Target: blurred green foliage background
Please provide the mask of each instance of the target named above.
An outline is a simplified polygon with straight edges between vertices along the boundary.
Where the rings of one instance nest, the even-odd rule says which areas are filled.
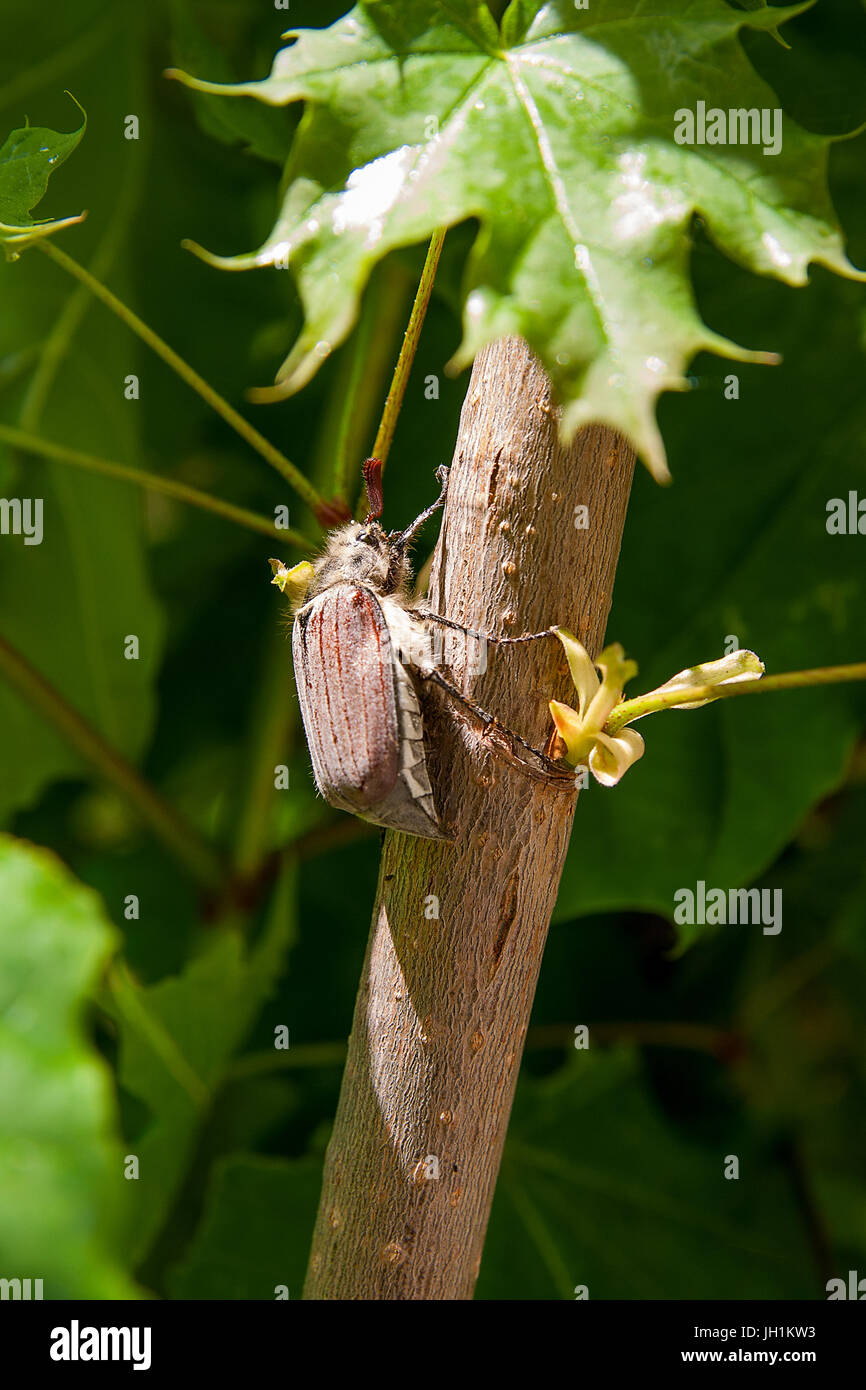
[[[0,1094],[0,1276],[46,1275],[46,1296],[128,1296],[138,1287],[176,1298],[272,1298],[277,1284],[299,1295],[375,885],[378,836],[316,801],[293,693],[289,650],[263,538],[187,506],[0,446],[0,495],[45,498],[46,538],[38,548],[0,537],[0,631],[248,880],[244,913],[215,921],[198,887],[17,691],[0,679],[0,813],[11,836],[49,849],[67,868],[6,838],[0,857]],[[866,697],[856,686],[732,703],[646,722],[647,755],[614,792],[592,785],[582,799],[542,976],[479,1288],[482,1299],[569,1297],[584,1283],[593,1298],[821,1298],[828,1278],[866,1267],[866,853]],[[296,0],[289,15],[251,0],[141,5],[79,0],[53,10],[50,25],[2,0],[2,133],[30,122],[66,131],[80,124],[66,88],[88,111],[84,142],[54,178],[39,215],[89,212],[59,243],[104,280],[326,491],[339,420],[359,461],[369,449],[424,248],[395,255],[375,273],[361,326],[300,395],[277,406],[250,406],[244,389],[269,382],[301,325],[290,276],[274,271],[221,275],[180,248],[184,236],[226,253],[254,248],[271,228],[281,162],[299,113],[193,95],[161,76],[172,62],[227,79],[264,75],[284,26],[325,25],[346,7]],[[635,693],[720,652],[730,633],[777,671],[865,658],[865,538],[826,534],[826,501],[866,490],[866,320],[862,287],[816,269],[802,291],[748,275],[721,256],[697,227],[692,272],[705,321],[737,341],[783,353],[777,369],[695,360],[690,394],[664,399],[659,413],[675,483],[666,491],[638,472],[608,631],[642,666]],[[296,526],[310,521],[281,480],[121,325],[46,258],[33,251],[0,268],[0,419],[88,451],[176,478],[267,514],[286,501]],[[465,383],[442,372],[459,339],[459,274],[474,228],[450,233],[388,471],[385,523],[401,525],[431,499],[435,467],[450,459]],[[816,132],[856,131],[866,116],[863,9],[851,0],[828,0],[786,27],[790,53],[759,35],[744,43],[794,119]],[[784,890],[784,929],[773,938],[750,926],[693,930],[681,941],[671,923],[674,890],[697,882]],[[830,186],[855,265],[866,265],[863,134],[833,147]],[[591,1052],[574,1052],[574,1026],[591,1025]],[[273,791],[273,765],[290,765],[290,789]],[[124,636],[139,636],[140,660],[123,660]],[[740,1181],[723,1179],[728,1154],[740,1155]],[[287,1053],[271,1047],[278,1024],[291,1029]],[[142,1159],[138,1181],[123,1178],[126,1154]],[[128,373],[140,377],[140,400],[123,398]],[[127,114],[139,116],[140,139],[123,138]],[[739,376],[739,400],[725,400],[724,377]],[[424,399],[428,374],[440,378],[439,399]],[[128,894],[141,900],[138,920],[123,915]],[[105,970],[118,943],[127,965]]]

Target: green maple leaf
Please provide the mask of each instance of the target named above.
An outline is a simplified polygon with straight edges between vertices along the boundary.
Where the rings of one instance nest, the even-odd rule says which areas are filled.
[[[11,132],[0,151],[0,243],[6,248],[7,259],[16,259],[24,247],[36,240],[82,220],[84,213],[62,218],[35,220],[29,214],[45,195],[50,175],[65,161],[78,145],[86,129],[86,114],[79,129],[69,133],[59,133],[47,128],[26,126]]]
[[[719,248],[749,269],[801,286],[813,261],[854,277],[825,185],[830,138],[811,134],[784,118],[782,150],[765,155],[761,144],[677,144],[677,111],[705,108],[774,110],[778,99],[752,68],[738,40],[742,28],[770,31],[808,6],[734,11],[721,0],[693,0],[681,11],[657,0],[597,0],[584,12],[565,0],[513,0],[498,29],[486,6],[474,0],[367,0],[326,30],[292,31],[267,80],[226,86],[183,78],[203,90],[255,97],[277,105],[303,99],[308,103],[289,160],[282,207],[267,242],[254,254],[205,258],[224,268],[291,265],[304,304],[306,325],[265,399],[284,396],[300,388],[352,327],[370,270],[389,250],[426,238],[434,228],[477,217],[480,225],[465,271],[463,340],[451,365],[465,367],[483,344],[504,334],[523,334],[545,364],[563,403],[563,431],[601,420],[629,435],[657,477],[667,477],[664,447],[655,422],[655,403],[662,390],[685,388],[684,365],[702,348],[739,361],[774,361],[772,354],[743,349],[702,324],[689,280],[690,230],[696,213]]]
[[[576,1051],[565,1066],[543,1079],[520,1078],[481,1268],[478,1298],[574,1299],[578,1285],[588,1285],[589,1299],[641,1299],[804,1298],[818,1295],[822,1283],[810,1269],[809,1249],[784,1170],[766,1139],[745,1124],[737,1124],[738,1150],[745,1181],[725,1181],[717,1145],[670,1123],[654,1099],[636,1055],[626,1048],[594,1051]]]

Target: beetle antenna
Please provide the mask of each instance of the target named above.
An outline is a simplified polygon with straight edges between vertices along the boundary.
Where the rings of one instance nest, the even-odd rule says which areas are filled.
[[[436,501],[426,508],[404,532],[395,533],[391,538],[395,547],[402,549],[409,545],[428,519],[444,504],[446,498],[448,485],[448,468],[442,465],[436,472],[436,477],[441,486],[440,494]]]
[[[362,469],[367,495],[369,509],[365,525],[381,516],[383,508],[381,473],[382,473],[382,461],[374,456],[365,460]]]

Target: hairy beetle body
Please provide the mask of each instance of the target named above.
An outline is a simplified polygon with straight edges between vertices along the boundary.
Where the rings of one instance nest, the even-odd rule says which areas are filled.
[[[422,669],[430,639],[424,627],[395,596],[378,593],[362,585],[339,581],[331,583],[296,612],[293,629],[293,656],[299,700],[317,788],[327,802],[375,823],[421,837],[442,838],[426,763],[421,711],[407,658]]]
[[[411,671],[423,676],[432,672],[432,640],[421,615],[410,610],[406,596],[410,572],[408,549],[421,526],[444,503],[448,470],[439,469],[440,497],[404,531],[386,534],[377,519],[381,512],[381,461],[369,458],[363,468],[371,510],[365,522],[350,521],[329,534],[325,550],[315,564],[305,561],[289,570],[278,560],[271,560],[274,582],[294,602],[293,657],[299,701],[317,789],[330,804],[379,825],[426,838],[446,838],[439,822],[427,769],[421,708]]]
[[[533,773],[562,782],[564,774],[556,764],[469,699],[436,669],[430,624],[439,624],[475,640],[507,645],[550,637],[555,629],[513,637],[488,638],[432,611],[411,608],[407,594],[410,575],[408,549],[424,522],[445,502],[448,469],[436,470],[442,488],[438,499],[403,532],[386,533],[377,520],[381,512],[381,462],[369,458],[363,468],[371,510],[365,522],[350,521],[330,533],[324,552],[315,563],[304,561],[290,569],[272,558],[273,583],[293,600],[293,656],[299,701],[317,788],[330,804],[379,825],[422,837],[446,839],[436,808],[427,767],[422,717],[414,676],[434,682],[489,731],[522,748],[543,771]]]

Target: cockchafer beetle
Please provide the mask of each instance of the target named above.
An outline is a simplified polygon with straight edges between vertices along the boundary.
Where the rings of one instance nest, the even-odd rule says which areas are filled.
[[[387,533],[381,525],[381,463],[370,458],[363,465],[370,511],[364,523],[352,520],[330,532],[323,554],[313,564],[305,560],[290,570],[279,560],[270,560],[276,586],[291,598],[293,611],[292,648],[298,696],[317,789],[328,803],[379,825],[426,838],[448,838],[440,823],[427,766],[423,720],[415,680],[434,681],[486,728],[519,745],[538,762],[548,777],[571,784],[572,777],[462,694],[435,668],[432,625],[439,624],[479,640],[499,645],[536,640],[551,635],[550,631],[511,638],[488,638],[411,602],[409,547],[424,523],[445,503],[448,469],[439,468],[440,496],[403,531]]]

